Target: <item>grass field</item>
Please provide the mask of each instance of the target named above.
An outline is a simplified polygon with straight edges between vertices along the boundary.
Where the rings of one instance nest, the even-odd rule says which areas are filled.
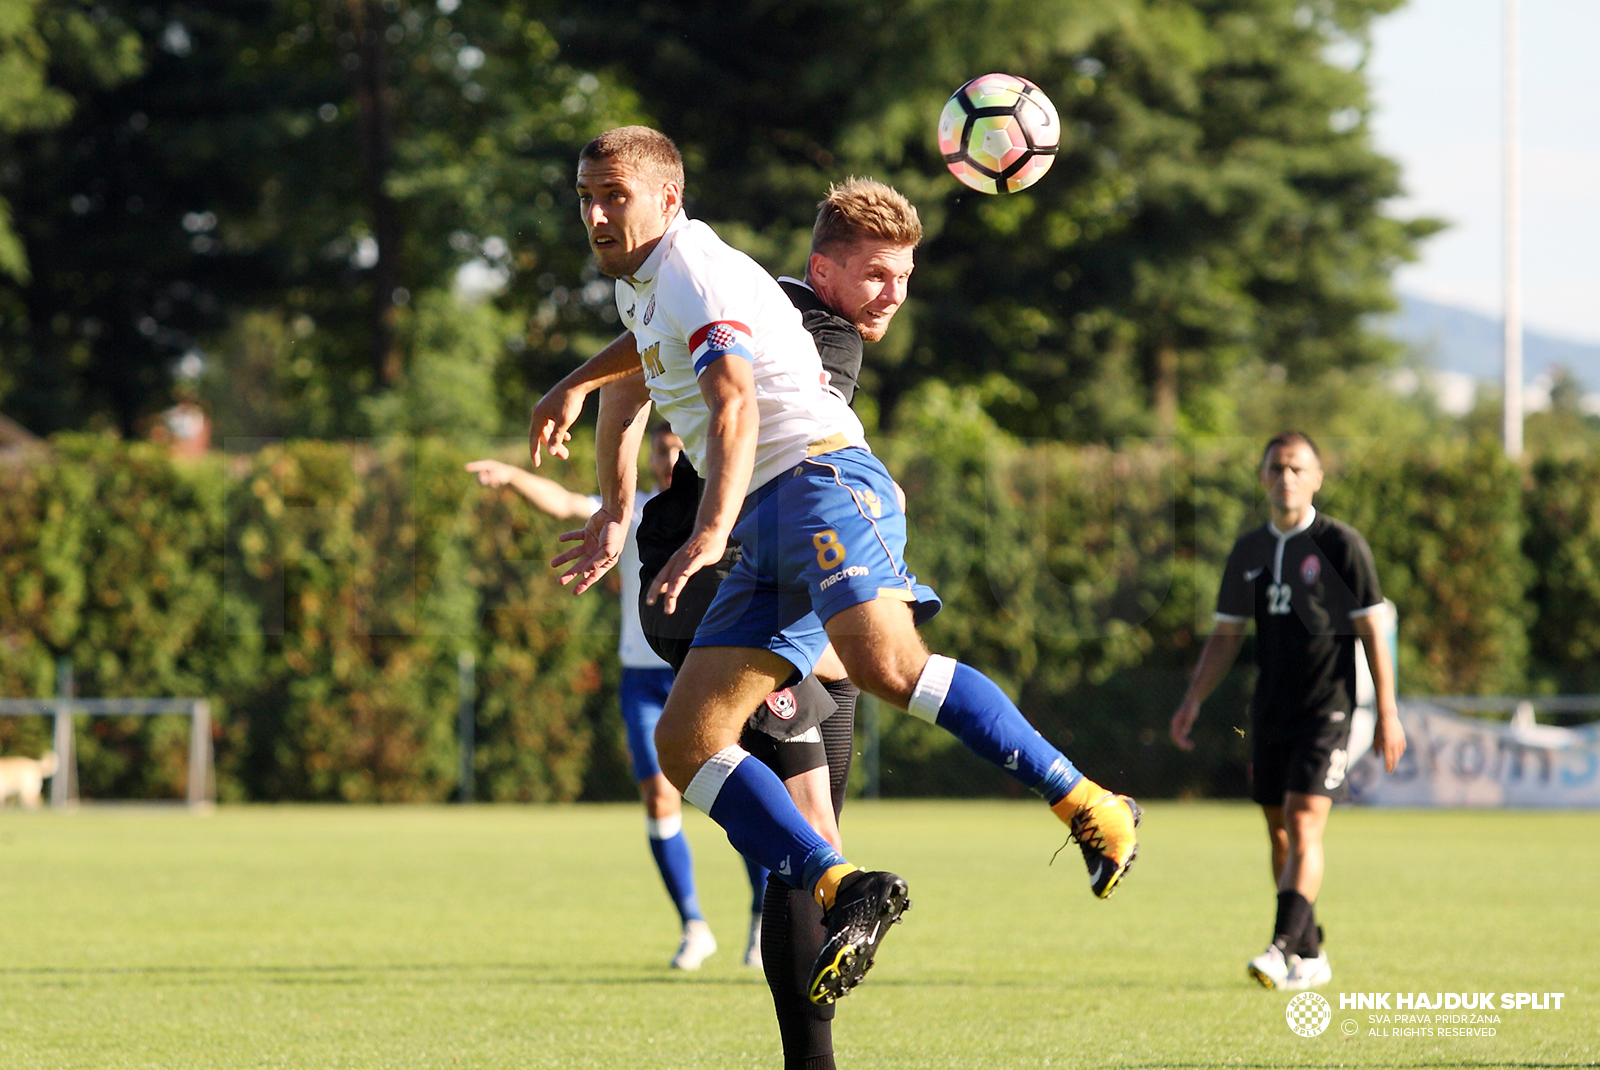
[[[743,868],[707,820],[687,814],[707,911],[725,946],[697,975],[668,972],[676,922],[649,861],[637,807],[226,808],[209,817],[134,809],[0,817],[0,945],[7,958],[0,1014],[0,1068],[780,1067],[766,989],[757,973],[739,965],[745,919]],[[915,903],[864,987],[842,1003],[835,1034],[841,1068],[1462,1066],[1600,1067],[1600,813],[1337,811],[1329,828],[1331,873],[1321,902],[1335,974],[1333,1028],[1311,1040],[1285,1025],[1285,997],[1248,984],[1242,964],[1265,943],[1272,908],[1259,816],[1245,805],[1151,805],[1142,855],[1127,884],[1109,903],[1091,899],[1075,848],[1045,865],[1062,836],[1041,807],[1020,803],[851,803],[844,830],[852,859],[905,874]],[[1564,991],[1561,1011],[1501,1011],[1495,1038],[1368,1037],[1367,1013],[1338,1012],[1339,991]],[[1340,1033],[1344,1019],[1361,1019],[1357,1037]]]

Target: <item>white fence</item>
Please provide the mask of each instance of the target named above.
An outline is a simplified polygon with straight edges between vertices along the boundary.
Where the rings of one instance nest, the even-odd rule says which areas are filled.
[[[54,720],[54,748],[59,764],[51,783],[50,802],[53,808],[68,808],[78,803],[74,716],[178,715],[190,717],[190,737],[186,803],[191,810],[208,810],[215,801],[210,705],[207,700],[186,698],[132,699],[85,699],[64,696],[51,699],[0,699],[0,716],[52,716]]]

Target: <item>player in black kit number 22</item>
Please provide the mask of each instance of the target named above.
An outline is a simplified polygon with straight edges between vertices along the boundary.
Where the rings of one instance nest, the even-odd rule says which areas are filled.
[[[1203,702],[1234,664],[1250,619],[1256,621],[1259,674],[1250,716],[1252,798],[1263,807],[1269,834],[1278,903],[1271,944],[1247,965],[1250,975],[1266,988],[1305,989],[1329,983],[1331,972],[1314,909],[1324,870],[1323,835],[1332,801],[1342,793],[1349,760],[1348,742],[1356,689],[1356,639],[1361,638],[1375,688],[1376,719],[1373,746],[1391,773],[1406,746],[1396,707],[1393,668],[1383,626],[1386,609],[1370,549],[1359,531],[1317,512],[1311,502],[1323,478],[1319,450],[1306,434],[1290,431],[1271,439],[1263,454],[1260,477],[1270,499],[1272,521],[1239,537],[1228,559],[1218,595],[1215,633],[1207,640],[1185,697],[1171,720],[1171,739],[1184,750],[1194,746],[1188,735]]]

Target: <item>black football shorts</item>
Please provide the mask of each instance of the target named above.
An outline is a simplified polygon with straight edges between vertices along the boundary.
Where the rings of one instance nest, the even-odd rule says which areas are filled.
[[[1349,761],[1350,715],[1344,712],[1334,711],[1306,717],[1294,727],[1275,725],[1276,731],[1264,732],[1252,723],[1251,797],[1256,803],[1266,806],[1280,806],[1288,792],[1328,797],[1337,801],[1346,797],[1345,784]]]

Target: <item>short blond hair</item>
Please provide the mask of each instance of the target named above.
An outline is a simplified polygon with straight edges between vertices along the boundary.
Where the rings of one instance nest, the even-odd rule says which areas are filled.
[[[676,183],[681,191],[684,185],[684,169],[681,154],[673,141],[661,132],[645,126],[618,127],[604,132],[585,145],[579,154],[579,161],[613,159],[628,165],[646,177],[660,181]]]
[[[889,186],[870,178],[852,176],[839,183],[830,185],[827,196],[819,203],[810,250],[838,261],[853,246],[863,241],[874,240],[896,245],[913,247],[920,243],[924,232],[916,209],[901,193]]]

